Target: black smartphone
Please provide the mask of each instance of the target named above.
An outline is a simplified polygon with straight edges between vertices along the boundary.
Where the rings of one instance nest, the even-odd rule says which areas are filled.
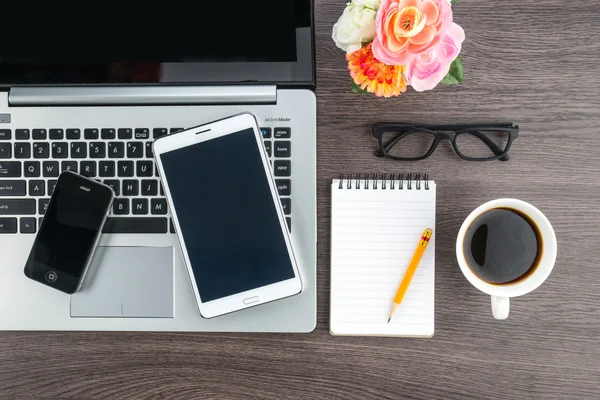
[[[81,285],[87,268],[91,260],[113,201],[114,193],[110,187],[72,172],[63,172],[59,177],[31,251],[24,269],[25,275],[29,278],[69,294],[75,293]]]

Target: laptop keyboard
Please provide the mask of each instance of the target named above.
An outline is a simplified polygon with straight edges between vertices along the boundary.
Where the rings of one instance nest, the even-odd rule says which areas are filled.
[[[104,233],[122,233],[151,234],[175,232],[153,157],[152,144],[154,139],[183,130],[183,128],[55,128],[49,129],[0,129],[0,234],[35,234],[45,212],[59,175],[63,171],[72,171],[105,183],[113,189],[116,195],[111,212],[104,229]],[[263,127],[261,131],[267,153],[270,158],[289,230],[291,231],[291,129],[287,127]]]

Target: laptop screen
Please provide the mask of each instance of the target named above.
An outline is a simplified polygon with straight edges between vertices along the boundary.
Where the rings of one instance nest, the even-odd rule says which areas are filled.
[[[69,8],[54,3],[46,3],[33,13],[19,2],[3,6],[3,32],[8,34],[0,47],[0,84],[122,84],[262,82],[269,83],[312,83],[314,68],[311,0],[262,0],[258,2],[243,0],[185,2],[174,0],[135,7],[113,6],[101,1],[81,3]]]

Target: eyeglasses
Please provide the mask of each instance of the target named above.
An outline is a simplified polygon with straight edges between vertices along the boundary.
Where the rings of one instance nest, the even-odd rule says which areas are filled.
[[[398,123],[376,123],[373,127],[373,136],[378,140],[379,148],[374,154],[379,157],[385,157],[396,160],[411,161],[423,160],[431,156],[441,141],[448,140],[452,143],[454,150],[460,158],[471,161],[509,160],[508,152],[512,143],[518,136],[519,127],[511,123],[459,125],[425,125]]]

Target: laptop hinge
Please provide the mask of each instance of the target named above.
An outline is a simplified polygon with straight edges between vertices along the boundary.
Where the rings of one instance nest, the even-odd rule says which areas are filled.
[[[277,99],[277,88],[273,85],[256,86],[252,85],[244,86],[227,86],[193,86],[115,87],[12,87],[8,99],[11,106],[97,106],[142,105],[213,105],[236,104],[275,104]]]

